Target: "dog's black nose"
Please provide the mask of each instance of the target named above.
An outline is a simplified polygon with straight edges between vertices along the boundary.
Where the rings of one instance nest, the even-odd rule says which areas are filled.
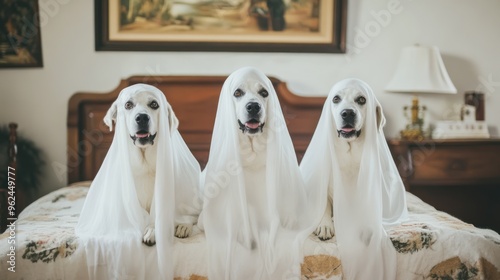
[[[350,109],[346,109],[342,111],[341,110],[341,115],[342,119],[347,120],[349,119],[353,119],[356,115],[357,114],[353,111],[355,110]]]
[[[261,108],[260,104],[256,102],[250,102],[246,104],[246,109],[249,114],[255,114],[260,112]]]
[[[137,124],[141,126],[149,124],[148,123],[150,118],[149,115],[145,114],[137,114],[135,119]]]

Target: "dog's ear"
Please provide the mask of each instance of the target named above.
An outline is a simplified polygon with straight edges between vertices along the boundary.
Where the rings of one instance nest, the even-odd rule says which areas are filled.
[[[382,107],[381,107],[380,103],[377,102],[376,108],[376,112],[377,126],[378,130],[382,131],[383,128],[386,122],[385,116],[384,116]]]
[[[168,104],[167,108],[168,118],[170,130],[170,132],[172,132],[178,128],[179,122],[170,104]]]
[[[103,120],[104,120],[104,122],[109,128],[111,132],[113,129],[113,122],[116,122],[117,110],[117,101],[115,101],[108,110]]]

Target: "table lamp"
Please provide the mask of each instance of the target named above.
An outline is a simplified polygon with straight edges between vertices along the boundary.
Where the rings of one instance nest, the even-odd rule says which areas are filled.
[[[443,62],[438,48],[434,46],[428,46],[414,45],[406,47],[402,50],[394,76],[387,86],[385,91],[401,93],[410,93],[414,95],[411,106],[405,106],[404,110],[409,122],[404,129],[400,132],[401,138],[409,140],[424,140],[423,123],[424,125],[423,112],[427,109],[419,104],[418,93],[435,93],[456,94],[457,90],[453,84],[448,74]],[[407,114],[411,110],[411,117]]]

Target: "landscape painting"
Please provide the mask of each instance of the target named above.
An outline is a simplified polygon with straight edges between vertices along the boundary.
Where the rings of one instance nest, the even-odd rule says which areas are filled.
[[[260,51],[289,52],[343,52],[345,41],[345,24],[346,0],[146,0],[114,0],[96,1],[96,50],[141,50],[170,51],[174,50],[197,51]]]

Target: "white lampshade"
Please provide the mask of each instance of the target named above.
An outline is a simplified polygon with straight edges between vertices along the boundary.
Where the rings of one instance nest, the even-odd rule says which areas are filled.
[[[438,48],[434,46],[430,47],[415,45],[403,49],[399,61],[396,71],[392,79],[386,88],[386,91],[394,92],[423,93],[439,93],[454,94],[458,92],[453,84],[448,74],[443,62]]]

